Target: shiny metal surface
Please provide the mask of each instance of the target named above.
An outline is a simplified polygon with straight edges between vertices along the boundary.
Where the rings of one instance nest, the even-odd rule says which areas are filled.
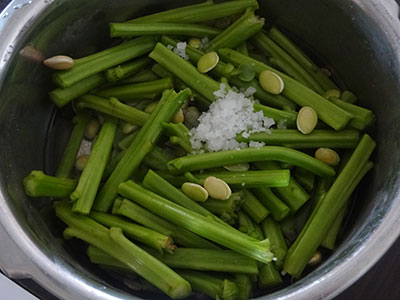
[[[60,136],[69,129],[62,126],[62,116],[53,123],[54,109],[45,95],[51,87],[49,72],[38,63],[23,58],[19,53],[22,48],[31,43],[46,56],[63,53],[74,56],[81,56],[103,47],[107,37],[106,23],[111,20],[123,20],[129,17],[180,5],[181,1],[65,0],[12,1],[0,17],[0,188],[0,269],[11,278],[31,277],[61,299],[138,299],[107,282],[101,274],[92,269],[82,260],[78,261],[63,246],[55,219],[46,218],[46,200],[28,200],[22,191],[21,180],[31,169],[52,169],[58,153],[47,150],[56,147],[62,147],[53,137]],[[376,139],[379,145],[375,155],[376,167],[365,182],[360,192],[349,229],[339,249],[319,268],[288,288],[261,298],[266,299],[328,299],[335,296],[365,273],[383,254],[400,234],[400,201],[399,197],[400,177],[400,26],[398,6],[394,1],[366,0],[285,0],[260,0],[261,11],[265,11],[271,21],[275,21],[301,41],[305,41],[330,65],[334,66],[342,81],[358,94],[363,105],[376,111],[378,123],[371,133]]]

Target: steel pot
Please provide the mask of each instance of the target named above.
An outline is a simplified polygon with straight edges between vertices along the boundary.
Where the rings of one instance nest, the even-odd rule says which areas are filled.
[[[55,116],[55,111],[47,96],[50,75],[33,56],[21,55],[20,50],[31,44],[40,50],[45,57],[56,54],[84,55],[103,45],[107,35],[107,23],[180,5],[181,1],[65,0],[14,0],[2,13],[0,19],[0,159],[0,269],[11,278],[31,278],[60,299],[137,299],[109,281],[84,260],[75,258],[73,249],[65,249],[56,220],[46,215],[47,201],[27,199],[22,189],[21,179],[33,169],[53,170],[68,131],[62,115]],[[343,82],[359,95],[363,105],[374,110],[378,120],[372,134],[379,144],[375,155],[376,167],[360,188],[358,198],[348,229],[335,253],[317,269],[301,280],[282,290],[266,296],[261,299],[331,299],[359,278],[381,257],[399,235],[400,205],[399,191],[400,181],[400,27],[398,5],[392,0],[383,1],[375,0],[259,0],[261,8],[270,21],[276,22],[291,32],[293,36],[312,45],[312,52],[320,54],[324,61],[334,67]]]

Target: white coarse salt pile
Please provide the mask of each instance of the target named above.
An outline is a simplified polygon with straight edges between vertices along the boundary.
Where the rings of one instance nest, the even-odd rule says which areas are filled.
[[[168,45],[167,48],[173,51],[181,57],[186,60],[188,60],[190,59],[188,55],[187,56],[186,51],[187,43],[185,42],[178,42],[176,46],[176,47],[171,46],[173,45]]]
[[[214,152],[224,150],[233,150],[249,147],[263,147],[264,143],[255,142],[245,143],[238,143],[235,138],[240,132],[244,137],[248,137],[251,133],[262,132],[270,132],[270,127],[275,124],[274,120],[264,116],[262,111],[254,112],[254,100],[250,99],[256,90],[250,86],[244,93],[229,90],[227,93],[225,84],[220,84],[220,90],[213,92],[217,100],[211,104],[208,111],[203,113],[198,119],[199,125],[190,131],[191,141],[193,152],[201,152],[205,151]]]

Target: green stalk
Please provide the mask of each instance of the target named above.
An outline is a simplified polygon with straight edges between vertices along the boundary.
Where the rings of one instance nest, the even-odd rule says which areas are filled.
[[[138,130],[136,130],[122,139],[118,142],[118,147],[122,150],[126,150],[138,135],[140,131]]]
[[[141,83],[150,81],[154,81],[160,78],[149,69],[150,70],[145,70],[135,75],[130,76],[117,82],[117,84],[130,84]]]
[[[144,57],[139,59],[127,62],[117,66],[109,69],[105,71],[105,75],[108,82],[115,82],[128,77],[135,74],[139,72],[151,64],[152,61],[148,58]]]
[[[106,79],[102,73],[97,73],[78,82],[66,88],[58,88],[50,92],[49,95],[53,102],[60,108],[64,106],[73,100],[89,92],[105,83]]]
[[[155,146],[152,151],[151,151],[147,154],[143,160],[143,163],[149,167],[155,170],[167,171],[168,169],[167,164],[170,160],[174,159],[174,156],[162,148]]]
[[[259,223],[267,217],[270,213],[260,201],[249,191],[245,189],[244,191],[243,189],[244,197],[244,203],[242,204],[242,208],[247,215],[253,219],[257,224]]]
[[[285,187],[273,188],[273,191],[277,193],[280,198],[290,207],[291,213],[295,213],[297,211],[306,203],[310,196],[296,180],[292,175],[289,182],[289,186]],[[263,162],[259,162],[253,163],[257,168],[261,170],[277,170],[282,169],[279,164],[273,161],[265,161]]]
[[[254,104],[254,111],[262,111],[264,115],[265,116],[274,119],[277,125],[278,124],[283,124],[288,128],[296,128],[297,113],[293,111],[286,111],[273,108],[263,105],[255,103]],[[266,133],[266,135],[271,135],[271,133]],[[254,135],[252,133],[248,139]]]
[[[236,284],[237,285],[239,290],[236,300],[247,300],[251,298],[252,292],[252,281],[251,276],[250,276],[243,274],[236,274],[233,280]]]
[[[310,192],[313,190],[315,182],[315,175],[302,168],[295,168],[294,175],[295,178],[306,191]]]
[[[188,6],[181,7],[134,19],[127,23],[157,23],[161,22],[166,23],[198,23],[211,20],[222,18],[226,16],[231,16],[243,12],[248,8],[258,9],[258,4],[256,0],[241,0],[239,1],[231,1],[215,4],[211,1],[207,1],[204,3]]]
[[[335,220],[321,244],[321,246],[325,248],[330,250],[334,250],[336,242],[342,223],[347,211],[347,208],[348,204],[341,209],[341,210],[338,214]]]
[[[260,187],[283,187],[289,185],[290,175],[290,170],[269,170],[267,171],[248,171],[240,172],[226,171],[206,173],[202,173],[196,174],[196,178],[198,179],[201,184],[203,184],[206,178],[211,176],[216,177],[224,181],[229,185],[235,187],[257,188]]]
[[[164,121],[163,125],[166,131],[166,134],[170,136],[170,141],[174,144],[179,144],[186,152],[190,153],[192,150],[191,141],[190,143],[189,129],[182,123],[165,123]]]
[[[220,299],[227,300],[235,300],[238,293],[238,289],[237,285],[230,281],[226,279],[224,280],[214,275],[211,275],[207,273],[194,271],[184,270],[179,270],[178,273],[191,284],[193,290],[204,294],[216,300]]]
[[[70,198],[75,202],[72,211],[87,215],[91,209],[97,193],[103,173],[105,169],[113,144],[117,126],[114,120],[106,120],[103,124],[95,142],[86,165],[81,175],[76,189],[71,193]]]
[[[237,193],[232,193],[231,197],[225,201],[217,200],[210,198],[201,205],[209,211],[217,215],[225,222],[231,225],[235,224],[237,217],[237,212],[241,207],[244,200],[244,196],[242,192],[235,192]]]
[[[270,53],[272,57],[273,57],[284,62],[290,66],[290,68],[283,68],[282,71],[293,78],[320,94],[323,94],[325,91],[315,79],[295,60],[270,38],[265,34],[263,32],[259,32],[253,37],[251,41],[257,47],[264,53]]]
[[[158,253],[154,251],[147,251],[156,258],[171,268],[185,269],[201,271],[207,271],[252,274],[258,274],[258,263],[254,260],[230,250],[185,248],[177,248],[172,254],[166,253]]]
[[[281,229],[280,224],[271,218],[266,218],[262,223],[262,228],[265,236],[269,238],[271,245],[271,251],[273,252],[276,259],[275,264],[281,271],[287,251],[287,246]]]
[[[103,225],[109,227],[118,227],[122,229],[125,234],[136,241],[140,242],[149,246],[155,249],[161,253],[164,251],[171,252],[177,247],[173,245],[173,242],[171,238],[165,235],[159,233],[155,231],[139,225],[129,222],[122,218],[108,214],[104,213],[96,212],[92,211],[89,216],[91,218]]]
[[[248,51],[247,43],[246,41],[244,42],[236,48],[236,52],[237,51],[243,54],[248,56],[249,52]]]
[[[245,142],[254,141],[263,142],[269,145],[274,145],[288,147],[298,149],[303,149],[324,147],[329,148],[355,148],[360,140],[360,132],[357,130],[345,130],[337,131],[321,129],[317,129],[308,135],[303,134],[296,129],[272,129],[270,133],[265,133],[263,132],[250,134],[249,138],[245,138],[239,134],[236,139],[239,142]]]
[[[112,269],[122,270],[127,272],[131,272],[132,270],[125,264],[121,262],[117,259],[103,251],[91,245],[89,245],[86,252],[89,258],[91,263],[100,265],[108,267]]]
[[[26,195],[30,197],[45,197],[64,198],[69,196],[71,192],[75,189],[77,184],[77,180],[66,178],[62,178],[46,175],[43,171],[37,170],[33,170],[28,176],[23,179],[23,184]]]
[[[254,10],[249,10],[223,31],[210,41],[205,50],[208,52],[217,50],[221,48],[236,48],[247,40],[261,30],[264,25],[265,20],[262,17],[261,19],[254,14]]]
[[[356,95],[352,92],[348,90],[346,90],[342,92],[340,99],[341,100],[348,103],[354,104],[356,103],[358,99]]]
[[[100,191],[94,205],[95,209],[99,211],[106,212],[110,208],[117,193],[118,186],[121,182],[125,181],[133,174],[140,164],[145,156],[151,151],[163,132],[164,128],[162,125],[163,122],[169,122],[183,104],[190,96],[190,90],[184,90],[177,94],[173,90],[168,90],[164,92],[162,97],[154,112],[150,116],[149,120],[145,124],[140,131],[138,135],[126,151],[126,152]]]
[[[84,136],[85,130],[90,120],[90,116],[84,112],[78,112],[76,116],[74,117],[72,121],[74,125],[73,129],[69,138],[69,140],[55,174],[56,177],[63,177],[67,178],[70,176],[75,164],[76,158],[80,148],[80,146]]]
[[[376,145],[374,141],[369,136],[365,134],[341,173],[340,173],[323,200],[314,211],[306,225],[295,242],[289,250],[285,261],[284,270],[296,278],[300,276],[303,270],[329,230],[336,217],[359,182],[368,170],[372,168],[372,164],[367,162]]]
[[[106,98],[115,97],[122,101],[149,99],[154,99],[160,95],[164,90],[169,89],[173,87],[173,80],[170,78],[166,78],[153,81],[141,83],[127,85],[123,85],[115,86],[103,89],[96,92],[97,95]]]
[[[215,97],[213,93],[220,89],[220,84],[208,76],[200,73],[191,63],[186,61],[170,50],[161,43],[157,43],[156,47],[154,49],[149,55],[149,57],[155,60],[159,64],[166,69],[172,73],[190,87],[211,102],[215,101]]]
[[[282,284],[284,282],[283,281],[280,274],[276,269],[274,265],[275,264],[270,263],[269,264],[265,264],[260,267],[260,272],[258,276],[258,285],[260,289],[271,288],[276,287]]]
[[[69,87],[82,80],[93,75],[106,70],[114,66],[147,53],[152,50],[155,44],[155,39],[151,37],[141,37],[103,51],[89,57],[75,60],[75,64],[74,67],[68,70],[55,72],[53,75],[53,81],[59,86],[64,88]]]
[[[290,208],[282,201],[268,188],[256,188],[258,189],[253,189],[253,191],[256,196],[261,202],[270,212],[272,216],[275,220],[280,221],[285,218],[289,214],[290,210]]]
[[[196,235],[191,232],[155,215],[151,212],[126,199],[122,200],[117,198],[113,210],[113,214],[118,214],[128,218],[144,226],[154,230],[164,235],[172,237],[175,241],[177,243],[185,247],[196,248],[218,249],[219,247],[208,241]]]
[[[246,256],[250,257],[259,261],[267,263],[271,261],[273,255],[269,250],[269,240],[258,241],[250,238],[239,232],[235,232],[224,225],[216,222],[211,221],[206,217],[186,209],[151,192],[131,181],[120,184],[118,191],[122,195],[131,198],[136,202],[144,206],[160,216],[162,216],[180,226],[200,235]]]
[[[266,146],[259,148],[247,148],[239,150],[234,150],[224,151],[187,156],[175,159],[169,162],[168,166],[171,172],[178,173],[189,171],[201,170],[216,167],[220,167],[227,165],[250,162],[275,160],[277,161],[284,162],[305,168],[316,175],[323,177],[331,177],[335,175],[335,170],[322,162],[310,156],[299,151],[288,148],[273,146]]]
[[[240,210],[240,211],[237,212],[238,218],[238,230],[248,235],[249,236],[254,238],[258,240],[263,240],[264,238],[263,234],[258,224],[257,224],[244,212]]]
[[[196,24],[178,23],[110,23],[110,36],[113,37],[130,38],[139,36],[156,35],[168,34],[175,35],[183,36],[202,37],[207,36],[211,37],[216,36],[222,31],[218,29],[208,26]]]
[[[241,54],[231,49],[220,49],[218,51],[220,58],[237,66],[244,63],[251,65],[258,74],[265,70],[269,70],[279,75],[284,82],[285,88],[282,94],[300,106],[311,106],[317,113],[320,119],[328,125],[336,130],[340,130],[345,128],[353,116],[351,115],[325,98],[288,76],[263,63],[249,57]]]
[[[374,122],[376,118],[374,113],[370,110],[344,101],[334,97],[329,97],[329,100],[333,103],[347,112],[353,115],[353,119],[350,121],[349,125],[354,128],[361,130],[363,130],[369,126]]]
[[[311,59],[305,55],[303,51],[302,51],[275,27],[272,27],[268,33],[269,37],[271,38],[278,44],[288,53],[309,73],[320,85],[325,91],[332,89],[339,89],[329,78],[329,77],[324,74],[317,65],[315,65]]]
[[[148,114],[133,107],[122,103],[116,98],[107,99],[93,95],[88,94],[81,97],[78,101],[76,105],[78,109],[91,109],[108,115],[125,121],[129,123],[134,125],[143,126],[149,118],[149,114]]]
[[[127,265],[135,272],[156,286],[172,298],[176,299],[183,298],[189,295],[191,291],[190,284],[172,270],[156,259],[141,249],[124,237],[120,228],[113,227],[109,230],[98,223],[87,217],[77,215],[72,213],[68,206],[60,205],[55,207],[57,216],[70,227],[64,231],[64,236],[68,238],[75,237],[80,239],[103,251]]]

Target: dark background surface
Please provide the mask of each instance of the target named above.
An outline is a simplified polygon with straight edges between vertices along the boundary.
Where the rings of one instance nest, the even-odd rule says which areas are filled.
[[[336,300],[374,300],[379,299],[392,300],[396,300],[400,299],[400,285],[398,279],[400,275],[400,238],[391,248],[381,260],[365,275],[353,285],[335,299]],[[40,298],[46,300],[55,300],[56,298],[48,294],[37,286],[30,280],[24,280],[19,283],[27,289],[30,290]],[[6,6],[9,0],[0,0],[0,11]],[[400,0],[395,0],[399,3],[400,3]]]

